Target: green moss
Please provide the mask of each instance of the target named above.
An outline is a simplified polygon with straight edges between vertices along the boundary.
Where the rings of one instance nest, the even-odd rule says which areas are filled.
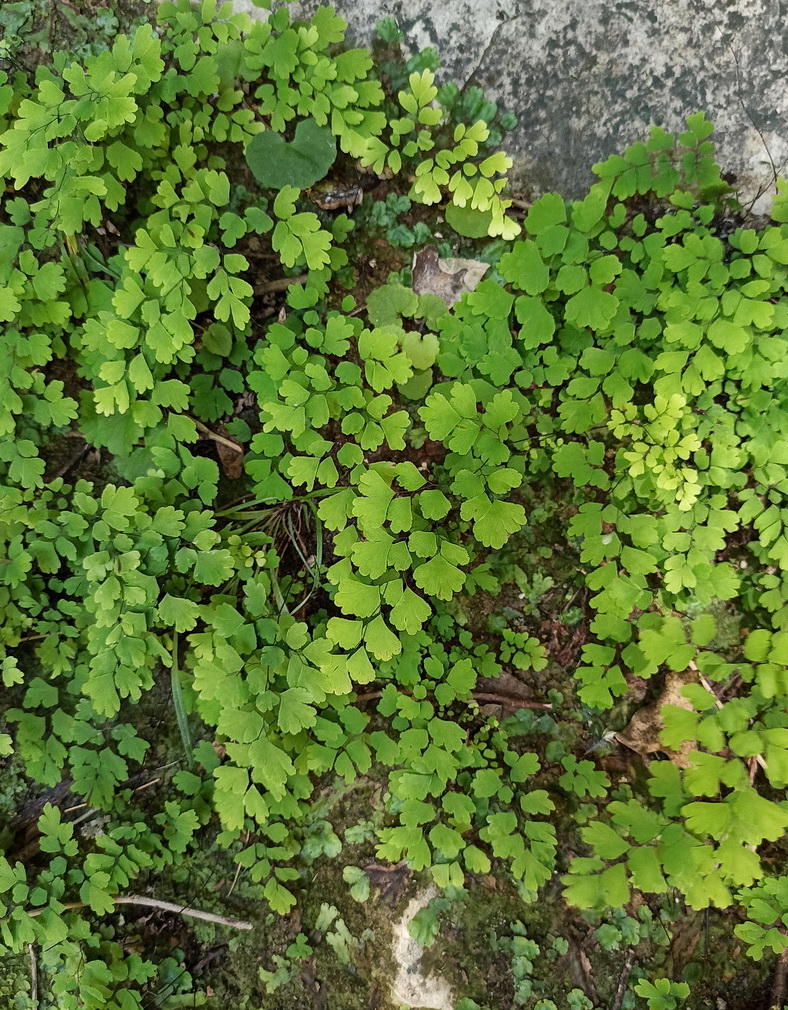
[[[320,1007],[324,1010],[366,1010],[373,1006],[383,1010],[393,1010],[388,995],[395,969],[391,953],[391,926],[396,916],[391,904],[381,899],[373,883],[371,898],[363,904],[354,900],[343,877],[344,867],[375,864],[374,845],[368,840],[344,843],[340,855],[322,855],[302,868],[298,907],[290,917],[274,916],[260,899],[261,889],[247,880],[245,874],[239,876],[234,889],[238,912],[255,922],[254,933],[232,935],[227,954],[207,972],[204,980],[216,994],[217,1006],[230,1006],[245,1010],[291,1010],[296,1006]],[[372,803],[374,783],[362,781],[331,798],[324,813],[330,814],[333,833],[337,838],[358,838],[363,832],[351,830],[375,813]],[[230,858],[219,868],[214,849],[194,856],[191,886],[206,886],[208,879],[232,881],[234,870]],[[207,949],[224,940],[222,928],[200,923],[193,930]],[[287,950],[301,932],[314,952],[304,960],[288,959]],[[262,971],[271,972],[284,965],[282,976],[291,978],[269,993]],[[331,933],[337,933],[337,919],[341,919],[351,937],[348,964],[342,944]],[[338,915],[326,930],[317,929],[325,906],[336,908]],[[408,900],[404,887],[398,903]]]
[[[485,1004],[506,1010],[512,1005],[513,983],[510,953],[499,944],[500,939],[511,934],[511,921],[521,918],[526,907],[514,888],[504,881],[488,878],[485,882],[473,881],[464,900],[456,902],[446,914],[434,945],[425,949],[423,960],[425,971],[446,979],[458,997],[468,997]]]
[[[0,43],[0,67],[7,61],[33,67],[56,52],[65,50],[71,60],[79,60],[104,51],[118,33],[132,29],[136,25],[148,20],[147,12],[151,0],[119,0],[110,4],[97,0],[13,0],[3,4],[3,37]]]

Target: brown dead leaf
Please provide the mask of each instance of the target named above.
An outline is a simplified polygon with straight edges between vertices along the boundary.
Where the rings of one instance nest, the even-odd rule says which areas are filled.
[[[541,622],[539,638],[544,645],[551,660],[564,669],[573,668],[577,665],[579,656],[588,636],[588,628],[583,621],[573,629],[559,620],[548,618]]]
[[[661,733],[664,725],[661,714],[662,707],[669,704],[690,710],[693,706],[681,693],[682,689],[689,684],[698,682],[697,671],[690,670],[681,673],[670,673],[666,676],[663,692],[654,703],[636,712],[623,732],[613,736],[617,741],[636,753],[643,755],[659,752],[666,754],[677,767],[684,768],[691,766],[691,754],[696,748],[694,741],[686,741],[678,752],[664,746],[661,741]]]
[[[412,875],[412,870],[403,862],[392,865],[369,864],[363,868],[372,885],[378,887],[381,901],[393,906],[397,904],[402,890]]]
[[[435,247],[428,247],[414,254],[412,271],[413,281],[413,290],[418,294],[434,294],[443,299],[449,307],[459,300],[464,293],[473,291],[489,268],[489,264],[478,260],[455,258],[439,258]]]
[[[237,479],[243,474],[243,447],[232,438],[223,424],[218,424],[215,432],[221,437],[222,441],[216,440],[216,449],[223,472],[230,479]]]

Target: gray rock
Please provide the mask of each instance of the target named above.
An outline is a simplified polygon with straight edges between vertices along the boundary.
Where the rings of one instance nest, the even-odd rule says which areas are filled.
[[[591,165],[635,141],[646,139],[651,125],[681,132],[687,115],[702,109],[715,124],[719,157],[724,171],[735,174],[743,197],[758,213],[767,209],[775,178],[788,164],[788,32],[784,27],[788,6],[787,0],[440,0],[336,0],[335,7],[350,24],[348,36],[359,45],[369,43],[377,19],[394,15],[412,48],[434,45],[443,60],[439,78],[483,85],[488,95],[516,114],[520,123],[505,144],[515,159],[515,188],[525,194],[556,190],[571,198],[581,196],[593,180]],[[318,5],[312,0],[291,5],[302,17]]]

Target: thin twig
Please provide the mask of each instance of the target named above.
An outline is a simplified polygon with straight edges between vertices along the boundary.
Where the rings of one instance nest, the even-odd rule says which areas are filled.
[[[379,699],[383,696],[381,691],[375,691],[367,693],[358,695],[355,700],[357,704],[360,703],[364,703],[368,701]]]
[[[161,777],[157,777],[146,782],[136,787],[132,791],[132,795],[149,788],[162,781]],[[63,813],[70,813],[87,807],[88,806],[87,802],[83,802],[64,808],[63,809]],[[78,822],[72,820],[70,823],[74,824]],[[92,813],[98,812],[91,808]]]
[[[173,903],[137,895],[118,896],[112,900],[117,904],[134,904],[148,907],[152,907],[190,917],[212,922],[242,930],[253,930],[253,924],[249,921],[231,918],[185,906],[179,906]]]
[[[38,970],[36,950],[34,943],[28,944],[28,951],[30,959],[31,971],[31,992],[30,997],[33,1010],[37,1010],[38,1006]]]
[[[235,874],[230,888],[227,894],[227,898],[231,895],[236,885],[239,878],[242,867],[242,863],[238,862]],[[243,843],[245,849],[248,845],[251,839],[251,833],[247,831]]]
[[[135,794],[146,789],[150,788],[161,781],[161,777],[157,777],[146,782],[136,787],[132,790],[132,794]]]
[[[242,863],[236,863],[236,871],[230,888],[227,893],[228,898],[231,895],[238,881],[242,867]]]
[[[126,904],[150,907],[243,930],[250,930],[254,928],[253,923],[243,920],[235,919],[153,898],[139,895],[123,895],[112,898],[115,905]],[[74,902],[63,905],[64,910],[74,910],[89,907],[86,902]],[[44,912],[46,908],[35,908],[26,913],[31,917],[36,917]]]
[[[613,1002],[611,1006],[611,1010],[620,1010],[625,996],[629,979],[635,959],[635,952],[631,950],[627,954],[624,965],[622,969]]]
[[[73,828],[81,823],[92,820],[99,815],[99,811],[93,808],[88,808],[80,816],[69,822]]]

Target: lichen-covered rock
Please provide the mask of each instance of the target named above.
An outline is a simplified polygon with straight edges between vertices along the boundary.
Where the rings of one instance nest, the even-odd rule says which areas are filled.
[[[396,967],[396,974],[392,982],[392,999],[395,1004],[417,1007],[427,1010],[453,1010],[454,1001],[447,981],[427,973],[422,966],[423,947],[409,934],[408,927],[415,915],[428,904],[431,899],[437,895],[437,891],[433,886],[420,892],[412,898],[400,918],[393,924],[392,943],[392,954]]]
[[[767,210],[776,174],[788,164],[788,92],[784,85],[788,64],[788,50],[780,6],[765,0],[676,0],[655,4],[650,0],[445,0],[428,4],[416,0],[334,0],[338,12],[350,22],[349,36],[362,45],[370,42],[376,21],[386,15],[395,17],[412,47],[434,46],[440,52],[443,78],[483,85],[488,95],[515,113],[520,123],[505,145],[516,160],[512,176],[524,193],[556,190],[571,198],[584,194],[592,178],[590,165],[644,137],[652,124],[680,131],[687,115],[702,109],[715,124],[724,170],[736,175],[745,201],[756,202],[755,212]],[[314,0],[292,4],[293,13],[309,13],[318,5]],[[255,10],[248,0],[235,0],[238,7]]]

